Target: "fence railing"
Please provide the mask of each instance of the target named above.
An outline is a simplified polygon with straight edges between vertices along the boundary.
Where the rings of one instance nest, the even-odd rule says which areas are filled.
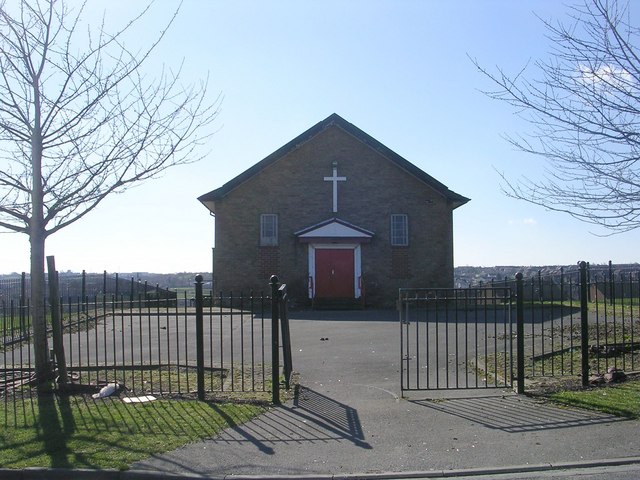
[[[511,289],[502,288],[429,289],[401,289],[399,293],[400,314],[401,390],[421,390],[507,388],[512,386],[513,323]]]
[[[567,274],[522,279],[523,314],[525,349],[527,353],[527,376],[534,377],[581,376],[582,384],[587,385],[590,375],[604,374],[611,368],[632,371],[640,368],[640,272],[616,272],[612,269],[590,272],[586,263],[582,262],[577,270]]]
[[[616,370],[635,371],[640,369],[640,271],[617,271],[611,267],[598,271],[590,270],[585,262],[581,262],[575,269],[525,278],[520,274],[509,280],[487,284],[483,288],[415,290],[400,291],[400,305],[407,311],[401,313],[401,336],[403,356],[402,381],[410,389],[459,388],[485,388],[491,386],[517,384],[518,391],[524,391],[525,380],[546,382],[551,378],[574,377],[585,387],[592,378],[595,382]]]
[[[109,296],[136,298],[140,295],[158,298],[176,298],[176,292],[134,277],[125,277],[117,273],[110,274],[105,271],[101,273],[88,273],[84,271],[80,273],[65,273],[57,275],[60,295],[66,298],[89,298],[98,297],[103,295]],[[0,302],[25,303],[30,295],[31,283],[29,275],[23,272],[20,276],[0,278]],[[48,280],[46,290],[49,291]]]
[[[142,308],[152,305],[167,306],[190,303],[193,307],[195,300],[192,296],[187,298],[184,290],[182,299],[177,292],[160,287],[157,283],[154,287],[146,281],[136,280],[132,276],[128,281],[117,274],[88,274],[84,272],[79,275],[57,275],[60,295],[65,303],[77,305],[84,313],[91,309],[91,305],[114,301],[127,302],[131,309],[136,304]],[[0,279],[0,317],[3,321],[0,331],[0,347],[27,340],[30,333],[30,301],[29,297],[30,285],[29,277],[23,273],[21,277],[10,279]],[[45,311],[49,311],[49,300],[45,298]],[[46,292],[51,290],[47,279]]]
[[[193,298],[185,292],[170,299],[163,299],[140,293],[133,297],[127,294],[69,298],[61,298],[62,337],[67,370],[75,388],[90,388],[116,381],[135,394],[197,394],[200,398],[206,394],[246,393],[257,399],[273,391],[272,372],[279,374],[280,364],[274,361],[267,347],[272,340],[273,322],[281,322],[280,318],[272,318],[272,297],[264,294],[215,294],[202,290],[202,277],[195,282],[196,294]],[[1,329],[5,342],[0,354],[4,376],[4,390],[19,389],[33,378],[33,353],[29,335],[29,306],[20,307],[3,301],[0,313]],[[52,352],[52,363],[57,360]]]
[[[588,362],[588,369],[591,374],[604,374],[611,368],[633,371],[640,368],[640,271],[631,269],[621,269],[612,264],[594,267],[581,261],[577,266],[569,269],[562,268],[555,274],[538,274],[522,279],[522,293],[518,296],[523,302],[524,327],[523,336],[527,339],[525,347],[530,358],[527,363],[527,376],[534,377],[583,375],[583,361]],[[518,287],[516,278],[490,282],[487,286],[494,288],[509,287],[514,293]]]

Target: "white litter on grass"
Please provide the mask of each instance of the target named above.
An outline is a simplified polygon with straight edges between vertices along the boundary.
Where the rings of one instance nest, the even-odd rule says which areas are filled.
[[[99,398],[104,398],[109,396],[113,394],[118,390],[119,386],[117,383],[109,383],[104,387],[97,393],[92,395],[92,398],[96,399]]]
[[[146,396],[132,397],[126,397],[122,400],[126,403],[144,403],[154,401],[156,400],[156,397],[151,395],[144,395]]]

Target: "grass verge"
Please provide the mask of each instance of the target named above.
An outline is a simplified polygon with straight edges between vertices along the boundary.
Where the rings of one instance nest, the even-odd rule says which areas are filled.
[[[598,387],[586,390],[565,391],[561,391],[549,394],[548,398],[552,401],[563,405],[593,410],[633,419],[640,419],[640,379],[625,382],[625,383],[602,387]]]
[[[155,454],[173,450],[185,444],[215,435],[223,429],[241,424],[264,411],[265,406],[249,404],[201,402],[197,401],[159,400],[150,403],[126,404],[117,397],[97,400],[84,396],[52,396],[4,400],[4,423],[0,432],[0,467],[9,468],[43,467],[54,468],[127,469],[134,462]]]

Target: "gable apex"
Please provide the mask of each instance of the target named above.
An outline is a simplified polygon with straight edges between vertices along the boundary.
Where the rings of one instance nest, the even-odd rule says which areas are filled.
[[[232,179],[219,188],[200,196],[198,200],[206,206],[215,215],[215,201],[223,198],[236,188],[256,175],[275,162],[322,132],[330,126],[336,126],[377,152],[393,163],[402,170],[411,175],[443,196],[451,203],[454,209],[467,203],[469,199],[450,190],[443,184],[354,125],[350,123],[336,113],[333,113],[326,118],[310,128],[242,173]]]

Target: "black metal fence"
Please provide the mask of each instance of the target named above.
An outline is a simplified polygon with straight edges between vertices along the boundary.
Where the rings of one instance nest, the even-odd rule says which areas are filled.
[[[401,390],[467,389],[471,388],[508,387],[512,386],[511,361],[513,329],[511,291],[508,287],[498,288],[433,289],[400,289]]]
[[[541,377],[582,376],[582,383],[586,383],[590,375],[603,375],[611,368],[630,371],[640,369],[640,271],[617,270],[612,266],[594,269],[582,261],[577,269],[552,275],[540,275],[522,280],[523,338],[525,353],[525,375],[529,378]],[[517,279],[513,285],[517,289]]]
[[[130,309],[137,303],[139,308],[146,308],[153,305],[164,306],[193,304],[195,300],[184,293],[181,299],[177,292],[151,285],[147,281],[135,280],[132,276],[128,281],[117,274],[109,275],[105,272],[101,274],[88,274],[84,272],[79,275],[57,275],[62,302],[81,309],[82,313],[97,309],[92,306],[116,302],[127,302]],[[20,277],[0,279],[0,328],[0,347],[6,347],[29,339],[30,329],[30,277],[23,273]],[[45,310],[49,310],[49,300],[45,299]],[[46,290],[50,291],[47,279]]]
[[[185,292],[170,299],[159,300],[157,296],[146,293],[74,297],[63,297],[60,303],[60,312],[66,369],[75,388],[93,388],[116,380],[133,394],[151,394],[176,395],[213,393],[217,395],[245,393],[253,398],[260,398],[273,390],[272,371],[279,375],[280,367],[279,361],[274,362],[267,346],[274,341],[280,349],[280,338],[273,339],[273,325],[279,325],[280,317],[272,318],[272,296],[261,294],[216,294],[203,292],[201,277],[196,283],[196,294],[193,298]],[[30,337],[28,301],[23,307],[3,300],[0,319],[4,341],[0,355],[4,377],[0,388],[6,392],[19,390],[33,380],[33,355]],[[60,361],[51,352],[52,362]]]
[[[436,290],[404,290],[400,292],[401,315],[402,369],[402,390],[503,387],[517,383],[518,391],[524,391],[526,383],[545,382],[553,378],[572,377],[587,385],[591,377],[605,375],[613,370],[634,371],[640,369],[640,271],[621,271],[612,266],[594,270],[582,261],[577,268],[548,275],[539,274],[529,278],[523,276],[479,288]]]
[[[156,298],[176,298],[176,292],[134,277],[126,277],[116,273],[110,274],[105,271],[101,273],[88,273],[84,271],[80,273],[61,273],[57,274],[60,295],[66,298],[78,298],[82,299],[105,296],[126,297],[137,299],[139,295]],[[22,274],[14,277],[9,276],[0,278],[0,302],[19,304],[24,304],[29,297],[31,285],[30,276],[23,272]],[[48,292],[48,279],[46,288]]]

